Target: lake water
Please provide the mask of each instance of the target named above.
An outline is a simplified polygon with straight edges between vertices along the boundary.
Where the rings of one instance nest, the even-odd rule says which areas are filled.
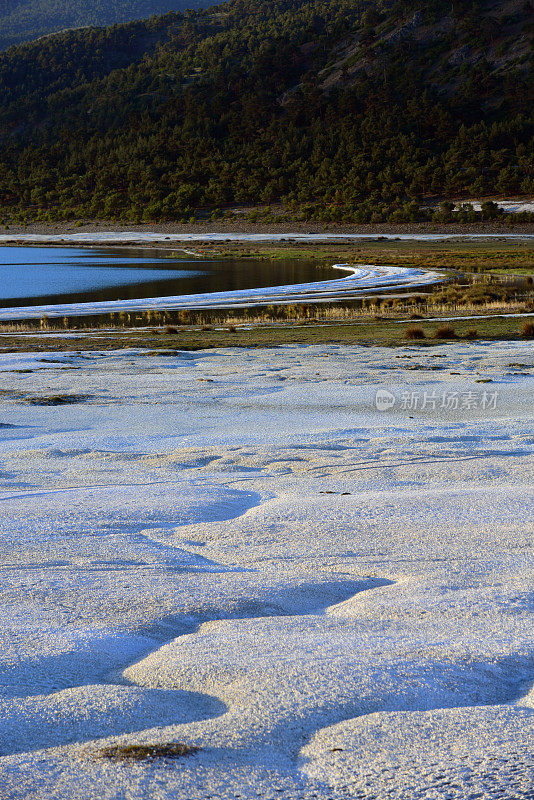
[[[338,276],[327,266],[318,266],[316,262],[292,259],[270,260],[241,259],[207,260],[151,249],[60,247],[0,247],[0,306],[40,305],[45,303],[88,302],[99,300],[118,300],[204,293],[282,285],[332,279]]]

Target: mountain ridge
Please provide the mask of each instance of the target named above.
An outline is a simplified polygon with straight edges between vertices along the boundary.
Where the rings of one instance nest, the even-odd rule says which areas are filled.
[[[197,8],[209,3],[204,0],[131,0],[127,3],[123,0],[94,0],[90,5],[84,0],[10,0],[0,0],[0,51],[16,45],[72,30],[82,30],[91,27],[100,27],[147,18],[154,15],[174,11],[183,11],[190,8]]]

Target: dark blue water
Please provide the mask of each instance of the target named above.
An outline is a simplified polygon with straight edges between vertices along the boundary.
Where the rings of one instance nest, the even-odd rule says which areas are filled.
[[[318,266],[315,262],[290,259],[277,260],[237,259],[205,260],[166,251],[148,249],[61,247],[21,247],[0,247],[0,305],[4,307],[66,302],[131,299],[201,293],[282,285],[328,279],[337,277],[328,267]]]

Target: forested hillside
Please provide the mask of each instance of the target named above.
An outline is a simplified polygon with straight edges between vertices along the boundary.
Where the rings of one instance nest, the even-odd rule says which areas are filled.
[[[100,26],[144,18],[171,11],[177,11],[209,5],[205,0],[93,0],[89,2],[85,0],[0,0],[0,51],[14,44],[30,41],[42,36],[66,29],[90,26]]]
[[[80,217],[138,219],[188,219],[196,210],[222,209],[229,204],[282,204],[300,218],[349,221],[409,220],[417,218],[430,197],[534,194],[534,81],[532,51],[534,12],[531,0],[500,2],[481,0],[234,0],[217,7],[104,29],[72,31],[0,54],[0,204],[3,215],[18,214],[34,218]]]

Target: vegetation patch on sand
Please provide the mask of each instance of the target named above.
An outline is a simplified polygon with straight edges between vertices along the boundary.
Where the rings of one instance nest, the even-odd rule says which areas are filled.
[[[150,761],[158,759],[175,759],[194,754],[202,748],[178,742],[171,742],[169,743],[147,745],[139,744],[112,745],[101,749],[95,753],[96,758],[107,759],[114,761]]]
[[[93,397],[91,395],[70,393],[72,394],[38,395],[28,395],[12,390],[0,390],[0,397],[10,398],[22,403],[29,405],[40,406],[53,406],[70,405],[85,402]],[[29,371],[14,370],[18,373]]]

